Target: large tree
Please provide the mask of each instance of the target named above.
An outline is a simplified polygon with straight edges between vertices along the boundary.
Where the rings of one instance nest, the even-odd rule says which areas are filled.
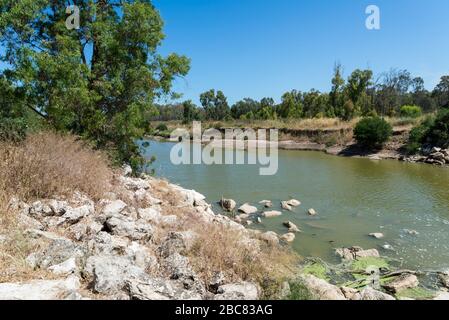
[[[200,95],[200,101],[205,111],[207,119],[212,120],[226,120],[230,117],[231,111],[227,101],[227,99],[223,92],[219,90],[216,93],[214,89],[212,89],[206,92],[205,92]]]
[[[449,108],[449,76],[442,76],[440,82],[436,87],[433,92],[433,95],[437,101],[439,107],[448,108]]]
[[[1,73],[5,80],[15,91],[17,97],[21,97],[20,104],[45,118],[47,122],[59,129],[68,130],[92,140],[100,147],[114,148],[118,161],[130,161],[136,168],[140,160],[134,139],[144,134],[145,120],[155,111],[154,102],[159,96],[171,94],[171,85],[175,77],[186,75],[189,70],[189,61],[186,57],[173,54],[163,57],[156,51],[164,38],[162,18],[149,0],[76,0],[72,1],[50,0],[0,0],[0,40],[5,49],[2,59],[9,67]],[[73,4],[80,8],[80,29],[70,29],[66,27],[67,7]]]

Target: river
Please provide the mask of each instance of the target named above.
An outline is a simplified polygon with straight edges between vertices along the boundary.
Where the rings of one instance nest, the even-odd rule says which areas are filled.
[[[259,165],[173,165],[170,161],[170,151],[174,143],[149,141],[150,145],[144,152],[147,157],[156,156],[157,160],[151,167],[156,170],[156,174],[184,187],[195,190],[205,195],[209,203],[215,203],[222,197],[234,199],[239,205],[248,202],[262,209],[258,202],[265,199],[274,201],[273,210],[280,210],[280,201],[295,198],[303,203],[293,212],[283,212],[282,217],[264,219],[262,224],[253,227],[264,230],[272,230],[280,234],[287,232],[282,222],[289,220],[298,225],[303,232],[297,236],[292,246],[301,256],[320,257],[329,262],[337,262],[333,248],[348,246],[360,246],[366,249],[377,248],[382,254],[401,261],[404,267],[416,269],[449,269],[449,169],[421,164],[405,163],[393,160],[376,161],[358,158],[344,158],[317,152],[295,151],[279,151],[279,170],[275,176],[259,176]],[[380,232],[386,235],[380,240],[369,237],[368,233]],[[313,207],[319,214],[315,217],[309,217],[306,211]],[[384,244],[392,245],[393,251],[381,249]],[[418,235],[407,234],[406,229],[418,231]]]

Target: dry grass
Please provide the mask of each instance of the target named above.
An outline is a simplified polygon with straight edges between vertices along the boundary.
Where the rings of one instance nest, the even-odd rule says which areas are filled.
[[[112,172],[104,155],[89,148],[75,137],[48,132],[30,135],[22,144],[16,145],[4,143],[0,144],[0,192],[10,196],[14,195],[25,201],[40,198],[48,198],[56,195],[61,196],[70,195],[76,190],[84,193],[95,199],[99,199],[103,194],[111,189]]]

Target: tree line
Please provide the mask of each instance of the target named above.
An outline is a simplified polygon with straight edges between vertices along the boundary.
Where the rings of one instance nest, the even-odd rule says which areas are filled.
[[[330,92],[323,92],[313,89],[307,92],[293,90],[283,94],[280,103],[276,103],[273,98],[264,98],[259,101],[250,98],[246,98],[230,106],[225,95],[222,91],[212,89],[200,95],[200,106],[195,105],[191,100],[173,104],[158,105],[158,115],[152,120],[181,120],[188,122],[195,120],[264,120],[287,119],[316,118],[338,118],[346,120],[361,116],[416,116],[422,113],[432,113],[440,109],[449,107],[449,76],[443,76],[437,86],[432,91],[426,90],[422,77],[413,77],[409,71],[393,69],[380,75],[377,79],[374,79],[372,71],[358,69],[353,71],[346,80],[343,76],[342,65],[336,64],[331,82],[332,86]]]

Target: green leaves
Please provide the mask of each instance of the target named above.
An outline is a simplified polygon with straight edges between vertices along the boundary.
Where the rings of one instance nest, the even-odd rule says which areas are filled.
[[[118,161],[136,161],[138,151],[134,146],[134,139],[142,136],[148,126],[144,121],[155,112],[154,99],[159,96],[172,94],[172,84],[176,77],[184,76],[189,72],[190,59],[173,53],[164,58],[156,52],[164,37],[162,18],[149,0],[126,0],[122,1],[106,0],[82,0],[76,2],[81,14],[81,25],[79,30],[68,30],[65,26],[67,1],[23,0],[0,0],[0,41],[8,48],[2,58],[12,66],[2,74],[14,89],[24,93],[21,101],[44,113],[53,127],[58,129],[71,131],[94,141],[98,147],[108,147],[118,151]]]

